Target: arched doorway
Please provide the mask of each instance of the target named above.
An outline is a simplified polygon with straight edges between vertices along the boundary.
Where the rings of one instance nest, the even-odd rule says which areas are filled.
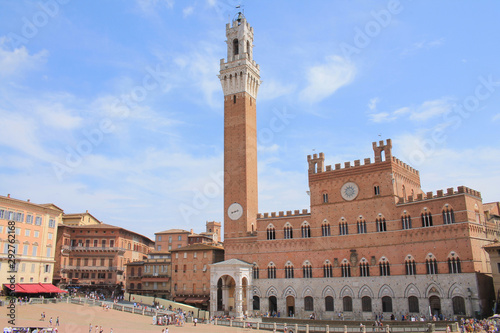
[[[218,311],[223,311],[227,313],[231,311],[234,311],[235,307],[235,281],[232,277],[228,275],[224,275],[218,280],[217,285],[217,305]]]
[[[463,297],[459,296],[456,296],[452,298],[453,310],[454,315],[464,315],[466,314],[465,301]]]
[[[382,312],[393,312],[393,309],[392,298],[388,296],[384,296],[383,298],[382,296]]]
[[[257,296],[253,296],[253,310],[260,310],[260,298]]]
[[[287,296],[286,299],[286,303],[287,315],[290,317],[294,317],[295,315],[295,298],[292,296]]]
[[[269,311],[271,315],[273,315],[277,313],[277,298],[274,296],[270,296],[269,299]]]
[[[438,317],[441,313],[441,305],[440,298],[437,296],[431,296],[429,299],[429,304],[431,311],[432,315],[437,315]]]

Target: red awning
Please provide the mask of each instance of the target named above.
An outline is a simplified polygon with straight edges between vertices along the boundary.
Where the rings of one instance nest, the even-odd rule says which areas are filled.
[[[46,284],[38,283],[34,284],[16,283],[14,288],[16,293],[26,293],[30,294],[49,293],[66,293],[66,292],[51,284]],[[4,284],[5,287],[11,290],[13,290],[10,284]]]
[[[67,291],[63,290],[51,284],[40,284],[46,291],[44,292],[51,293],[67,293]]]
[[[22,293],[26,293],[26,291],[20,286],[18,285],[20,284],[15,284],[13,289],[12,287],[11,289],[11,284],[4,284],[5,287],[11,290],[14,290],[15,292]]]

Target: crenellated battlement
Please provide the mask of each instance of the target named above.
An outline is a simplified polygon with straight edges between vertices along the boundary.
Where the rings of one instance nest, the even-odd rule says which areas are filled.
[[[432,191],[425,193],[420,193],[415,196],[417,197],[408,196],[406,203],[415,202],[426,200],[430,200],[460,194],[468,194],[476,197],[481,199],[481,192],[477,191],[464,186],[458,186],[456,189],[452,188],[447,188],[446,192],[443,190],[437,190],[435,196]]]
[[[375,164],[390,161],[395,164],[418,176],[419,176],[419,171],[410,166],[393,156],[392,155],[392,140],[388,138],[385,144],[383,140],[381,141],[372,143],[375,159],[374,163],[370,158],[366,158],[362,161],[358,159],[352,163],[349,161],[343,163],[336,163],[332,168],[332,165],[328,165],[324,166],[325,155],[322,153],[307,156],[307,160],[309,165],[309,174],[313,174],[347,169]],[[386,154],[384,159],[382,153]]]
[[[277,218],[284,217],[288,217],[305,215],[309,215],[310,213],[307,209],[303,209],[302,210],[286,211],[286,213],[283,211],[267,213],[267,212],[262,214],[262,213],[257,214],[257,219]]]
[[[403,168],[412,173],[416,175],[419,175],[419,171],[408,165],[397,158],[393,156],[392,157],[392,162]]]
[[[311,173],[319,173],[324,172],[324,159],[325,161],[324,153],[319,153],[319,157],[318,154],[313,154],[313,156],[309,155],[307,157],[308,162],[309,166],[308,172]]]
[[[390,160],[392,156],[392,143],[391,139],[387,139],[385,145],[383,140],[379,141],[378,146],[376,142],[373,142],[372,145],[374,151],[375,159],[375,163],[381,162],[385,160],[386,161]],[[385,155],[385,159],[383,158],[382,153],[386,154]]]

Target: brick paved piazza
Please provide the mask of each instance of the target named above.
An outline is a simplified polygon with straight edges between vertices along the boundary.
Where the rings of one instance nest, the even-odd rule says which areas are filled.
[[[134,314],[113,310],[106,311],[99,307],[83,306],[81,305],[63,303],[49,304],[25,305],[16,307],[16,326],[43,326],[48,327],[50,317],[53,317],[53,326],[58,315],[60,320],[59,332],[64,333],[89,333],[89,324],[103,326],[104,332],[109,333],[111,328],[113,328],[113,333],[154,332],[161,333],[163,326],[153,326],[151,317]],[[199,324],[195,328],[191,322],[182,327],[169,326],[169,333],[173,333],[180,332],[184,333],[193,332],[203,333],[210,332],[225,333],[234,332],[270,332],[268,331],[256,330]],[[4,305],[1,309],[1,328],[7,326],[7,309]],[[46,316],[45,323],[39,320],[42,312],[45,312]],[[91,332],[95,333],[95,326]]]

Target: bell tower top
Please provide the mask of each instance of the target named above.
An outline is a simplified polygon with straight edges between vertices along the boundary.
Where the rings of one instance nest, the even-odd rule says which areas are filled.
[[[243,14],[240,11],[237,18],[232,21],[232,25],[230,27],[230,23],[226,23],[227,62],[230,62],[234,60],[243,59],[247,58],[248,60],[252,61],[253,55],[253,37],[254,33],[253,29],[247,21]]]
[[[230,23],[226,24],[227,61],[221,58],[220,65],[220,73],[219,78],[221,82],[223,90],[225,96],[234,94],[240,92],[246,92],[256,99],[259,85],[260,85],[260,70],[259,66],[253,59],[253,48],[254,30],[247,21],[243,14],[239,12],[236,18]]]

